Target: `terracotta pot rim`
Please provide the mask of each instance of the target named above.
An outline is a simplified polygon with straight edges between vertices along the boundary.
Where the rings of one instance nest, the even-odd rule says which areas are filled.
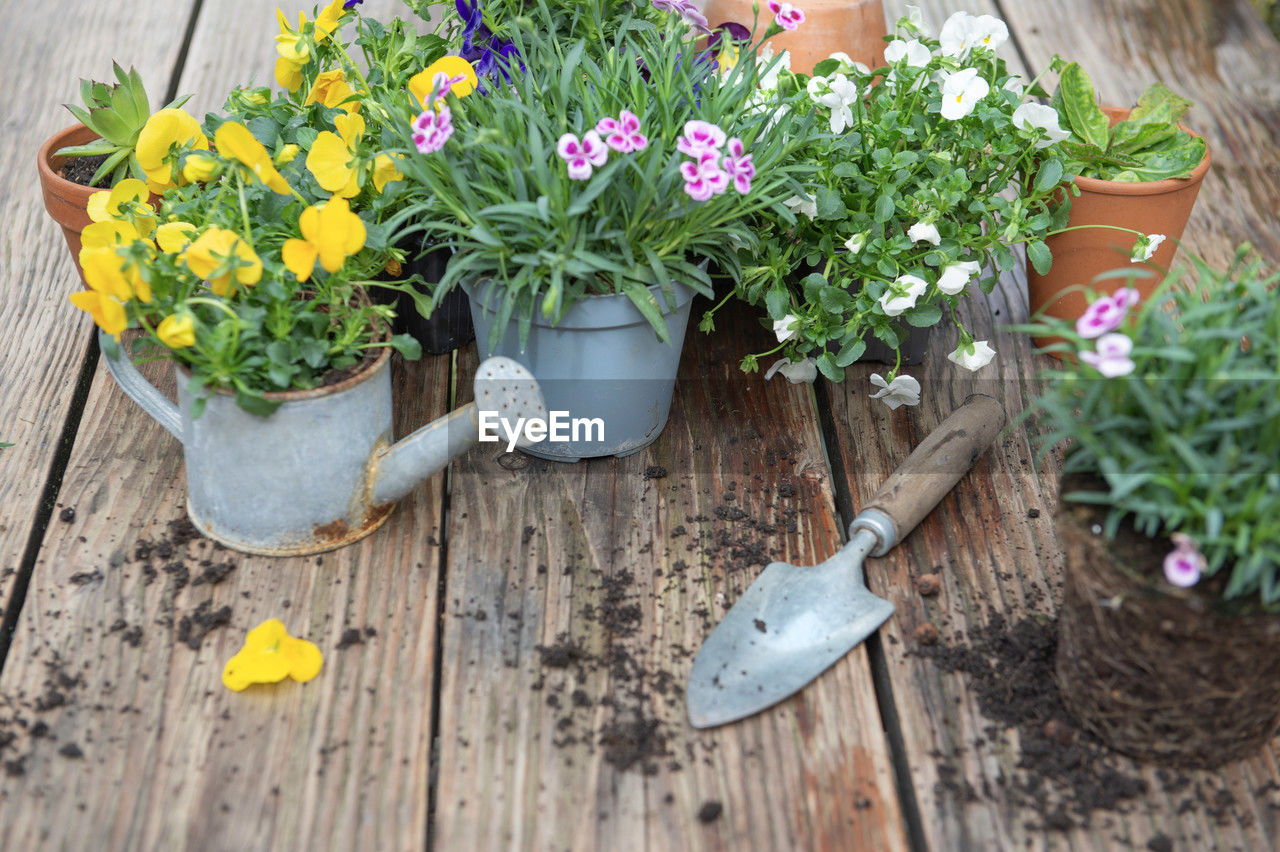
[[[1157,181],[1133,182],[1122,182],[1077,176],[1074,181],[1081,190],[1104,195],[1129,196],[1146,196],[1170,193],[1201,182],[1210,167],[1212,159],[1210,148],[1206,145],[1205,155],[1189,177],[1164,179]],[[1111,107],[1103,106],[1103,111],[1111,118],[1122,120],[1131,112],[1130,108]],[[1179,122],[1179,128],[1199,138],[1204,137]]]
[[[83,124],[77,123],[64,128],[51,136],[40,146],[37,156],[37,165],[42,181],[58,185],[63,193],[82,196],[86,204],[89,196],[104,189],[100,187],[88,187],[65,178],[58,174],[63,158],[55,157],[53,152],[68,145],[68,138],[80,131],[90,135],[88,141],[99,137]],[[59,161],[55,166],[54,159]]]

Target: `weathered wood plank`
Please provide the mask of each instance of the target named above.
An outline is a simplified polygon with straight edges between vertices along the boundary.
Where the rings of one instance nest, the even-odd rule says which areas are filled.
[[[841,546],[829,476],[810,389],[739,374],[737,350],[760,342],[755,331],[725,332],[708,339],[696,334],[687,343],[671,419],[658,443],[633,457],[562,465],[477,449],[456,464],[450,511],[442,661],[439,784],[435,821],[437,846],[444,849],[692,849],[791,848],[800,841],[824,849],[902,849],[906,842],[865,651],[855,650],[798,697],[744,722],[700,733],[687,724],[683,694],[692,652],[768,559],[804,564],[825,558]],[[650,736],[616,742],[614,725],[651,725]],[[740,312],[721,324],[751,330],[755,321]]]
[[[0,54],[5,57],[6,116],[0,126],[0,219],[5,223],[0,243],[0,441],[15,444],[0,451],[0,612],[7,606],[20,562],[39,512],[39,505],[90,340],[66,296],[80,287],[59,227],[45,214],[35,167],[37,149],[52,133],[75,122],[61,104],[78,102],[78,78],[111,79],[111,59],[137,66],[152,97],[161,98],[168,87],[193,1],[132,3],[127,14],[112,4],[85,4],[71,0],[14,4],[6,10],[6,25],[0,29]]]
[[[168,525],[181,518],[184,493],[180,447],[119,392],[101,367],[96,375],[63,486],[62,501],[78,510],[74,523],[53,523],[43,545],[0,686],[0,730],[17,735],[1,752],[13,766],[1,789],[0,848],[331,848],[414,849],[426,844],[440,532],[444,476],[436,476],[403,501],[383,528],[353,547],[320,557],[285,559],[249,558],[182,535]],[[228,86],[268,72],[273,60],[274,2],[205,2],[180,90],[201,92],[205,106],[216,106]],[[280,617],[294,633],[318,643],[326,657],[325,670],[312,682],[230,693],[220,683],[221,666],[239,647],[245,631],[268,617]],[[446,410],[451,359],[440,357],[395,369],[398,435]],[[171,390],[168,368],[153,364],[146,372]],[[200,641],[201,617],[214,629]],[[77,316],[74,328],[83,336],[88,326]]]
[[[1275,845],[1276,817],[1270,798],[1258,792],[1277,777],[1274,751],[1219,773],[1189,773],[1186,790],[1172,777],[1119,760],[1120,771],[1146,781],[1150,792],[1124,806],[1127,812],[1100,811],[1084,826],[1068,831],[1045,831],[1048,812],[1039,812],[1010,788],[1025,777],[1017,768],[1022,752],[1017,732],[991,726],[978,707],[974,683],[920,655],[913,633],[926,620],[939,628],[944,646],[965,641],[970,630],[989,625],[997,612],[1010,622],[1054,612],[1060,589],[1061,555],[1050,520],[1056,501],[1056,466],[1052,459],[1037,471],[1025,428],[1005,437],[906,542],[867,570],[872,590],[893,600],[898,612],[880,631],[912,782],[930,849],[1092,848],[1142,847],[1162,834],[1178,848],[1270,848]],[[954,367],[943,357],[954,345],[954,333],[936,331],[929,361],[910,372],[923,384],[923,405],[893,412],[866,400],[872,365],[854,365],[842,385],[829,385],[839,462],[847,472],[855,509],[867,500],[886,473],[970,392],[978,390],[996,395],[1014,415],[1034,390],[1033,374],[1041,362],[1026,339],[1000,329],[1027,316],[1024,273],[1004,277],[990,299],[969,299],[961,316],[977,338],[990,338],[1000,355],[976,377]],[[1003,3],[1014,35],[1029,52],[1034,71],[1045,65],[1052,50],[1081,60],[1105,89],[1134,97],[1156,76],[1131,57],[1135,43],[1146,57],[1173,56],[1198,37],[1190,22],[1152,7],[1141,14],[1162,21],[1162,26],[1121,25],[1138,13],[1134,4],[1077,2],[1066,4]],[[1275,236],[1258,233],[1272,217],[1254,200],[1269,193],[1276,160],[1253,136],[1274,117],[1274,98],[1228,119],[1194,125],[1225,137],[1209,143],[1232,154],[1218,157],[1186,236],[1187,245],[1213,259],[1225,258],[1232,241],[1249,237],[1265,249]],[[1234,72],[1247,81],[1262,73],[1265,41],[1240,21],[1245,17],[1236,4],[1201,4],[1199,9],[1219,8],[1210,18],[1230,21],[1217,48],[1221,56],[1253,55]],[[1190,71],[1163,78],[1225,117],[1234,108],[1225,90],[1234,83]],[[1000,15],[991,3],[922,3],[935,28],[956,9]],[[929,599],[914,591],[913,579],[940,566],[942,594]],[[1018,61],[1011,42],[1004,51],[1012,64]],[[1218,807],[1204,803],[1225,788]],[[1227,179],[1213,177],[1225,158]]]

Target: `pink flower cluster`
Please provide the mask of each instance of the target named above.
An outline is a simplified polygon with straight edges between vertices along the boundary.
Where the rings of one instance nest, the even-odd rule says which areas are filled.
[[[730,138],[717,126],[705,121],[693,120],[686,123],[683,134],[677,142],[677,150],[693,159],[680,164],[680,170],[685,182],[685,192],[696,201],[705,201],[725,191],[731,180],[739,194],[749,193],[756,171],[751,155],[746,153],[742,141],[736,137]]]
[[[1127,313],[1128,309],[1139,301],[1140,293],[1134,288],[1121,288],[1115,292],[1113,296],[1103,296],[1093,302],[1076,322],[1077,332],[1086,339],[1092,339],[1112,331],[1119,327]]]
[[[575,180],[585,180],[591,176],[593,169],[604,165],[607,161],[609,148],[619,153],[629,153],[646,149],[649,140],[640,132],[639,118],[629,110],[623,109],[618,118],[606,116],[599,121],[594,129],[587,131],[581,139],[571,133],[564,133],[557,142],[557,153],[568,166],[568,176]]]
[[[428,109],[419,115],[413,122],[413,140],[418,152],[425,154],[434,153],[443,147],[454,131],[451,120],[451,112],[448,106],[442,105],[436,110]]]
[[[775,22],[784,29],[794,31],[805,19],[804,12],[789,2],[779,2],[779,0],[769,0],[768,9],[775,14]]]

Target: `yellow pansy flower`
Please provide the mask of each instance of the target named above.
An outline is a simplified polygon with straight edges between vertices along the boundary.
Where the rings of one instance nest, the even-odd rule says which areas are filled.
[[[115,242],[109,237],[102,239],[92,239],[88,245],[83,244],[78,256],[86,283],[97,291],[111,295],[123,302],[133,297],[144,303],[151,301],[152,296],[149,282],[142,277],[139,269],[130,259],[119,254],[116,249],[118,245],[131,243],[127,238],[121,242]],[[112,223],[95,223],[92,227],[102,227]],[[114,223],[130,228],[129,223]]]
[[[401,180],[405,177],[399,171],[392,156],[385,154],[380,154],[375,157],[373,165],[372,180],[375,189],[378,193],[382,192],[386,184],[394,181]]]
[[[322,188],[342,198],[350,198],[359,193],[358,176],[360,163],[356,150],[365,127],[364,119],[357,114],[340,114],[335,117],[336,134],[330,131],[321,131],[313,143],[306,161],[307,167]]]
[[[196,235],[197,231],[196,227],[190,223],[182,221],[172,221],[160,225],[155,232],[155,239],[161,251],[167,254],[174,254],[183,250]]]
[[[194,345],[195,339],[195,328],[193,318],[188,314],[178,315],[174,314],[167,317],[161,321],[156,330],[156,336],[168,347],[172,349],[185,348]]]
[[[215,133],[215,144],[220,154],[233,159],[248,167],[259,180],[275,192],[284,195],[292,195],[292,190],[281,174],[277,171],[267,150],[244,125],[237,122],[229,121],[219,126]]]
[[[299,152],[299,146],[294,143],[288,143],[283,146],[278,154],[273,159],[275,166],[282,166],[291,162]]]
[[[358,100],[347,101],[354,93],[354,89],[347,83],[341,68],[319,73],[304,104],[319,103],[326,107],[340,107],[349,113],[354,113],[359,110],[360,104]]]
[[[281,257],[287,268],[295,274],[299,281],[306,281],[312,273],[317,259],[328,272],[336,272],[345,262],[346,258],[358,252],[364,245],[367,235],[365,225],[358,215],[351,212],[346,198],[336,197],[327,202],[309,207],[300,215],[299,224],[303,239],[291,238],[282,247]]]
[[[127,327],[127,316],[123,304],[109,295],[95,290],[83,290],[70,294],[69,299],[75,306],[89,313],[97,326],[107,333],[117,338]]]
[[[242,691],[252,684],[276,683],[289,677],[299,682],[306,682],[317,676],[323,665],[323,658],[319,649],[313,643],[290,636],[283,623],[276,619],[269,619],[248,632],[243,646],[225,665],[222,675],[222,683],[231,690]]]
[[[184,179],[189,182],[207,182],[217,174],[218,160],[210,154],[203,152],[194,152],[185,159],[182,171]]]
[[[457,56],[445,56],[433,63],[410,79],[408,85],[416,106],[425,109],[435,84],[435,79],[438,74],[442,74],[451,79],[459,77],[464,78],[450,86],[451,93],[460,98],[468,95],[478,86],[478,78],[472,65],[466,60]]]
[[[82,249],[109,248],[113,249],[117,246],[129,245],[142,239],[135,225],[128,221],[122,220],[108,219],[103,221],[90,223],[82,232],[81,237]]]
[[[262,262],[250,246],[233,231],[212,226],[182,251],[182,258],[192,273],[209,282],[211,289],[215,295],[222,296],[234,295],[235,284],[250,286],[259,282],[262,274]],[[228,263],[233,257],[239,262],[233,271],[225,271],[215,278],[214,273],[220,269],[226,269]]]
[[[151,192],[158,194],[169,188],[186,182],[179,173],[175,178],[171,154],[174,147],[189,147],[199,150],[208,150],[209,144],[196,119],[184,110],[177,108],[168,108],[157,111],[149,118],[139,134],[136,149],[137,161],[147,177],[147,186]]]
[[[136,178],[126,178],[115,185],[109,190],[103,190],[90,195],[87,205],[87,212],[92,222],[101,222],[113,218],[122,217],[122,206],[131,203],[145,204],[149,198],[150,194],[145,184]],[[154,212],[147,204],[147,212]]]
[[[315,24],[316,41],[324,41],[338,28],[340,20],[345,15],[344,0],[334,0],[318,14]]]

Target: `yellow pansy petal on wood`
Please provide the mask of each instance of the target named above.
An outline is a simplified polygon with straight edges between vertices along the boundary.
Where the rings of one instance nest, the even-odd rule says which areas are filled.
[[[195,341],[195,330],[193,318],[189,315],[170,315],[161,321],[156,330],[157,337],[167,346],[172,349],[191,347]]]
[[[284,243],[281,253],[281,257],[287,269],[294,273],[300,283],[309,279],[319,254],[315,245],[305,240],[291,238]]]
[[[375,189],[378,193],[382,192],[387,183],[403,179],[403,174],[399,172],[394,159],[388,154],[379,154],[374,160],[372,179]]]
[[[124,306],[110,296],[94,291],[80,291],[70,294],[69,299],[75,306],[89,313],[97,326],[107,333],[117,337],[127,328],[127,317]]]
[[[173,254],[181,251],[192,240],[196,233],[195,225],[181,221],[163,223],[156,229],[155,238],[160,250],[168,254]]]
[[[276,683],[289,676],[303,683],[315,677],[323,666],[323,659],[319,649],[310,642],[289,636],[286,627],[277,619],[270,619],[247,633],[243,647],[225,665],[222,675],[223,684],[232,690],[240,691],[255,683]]]

